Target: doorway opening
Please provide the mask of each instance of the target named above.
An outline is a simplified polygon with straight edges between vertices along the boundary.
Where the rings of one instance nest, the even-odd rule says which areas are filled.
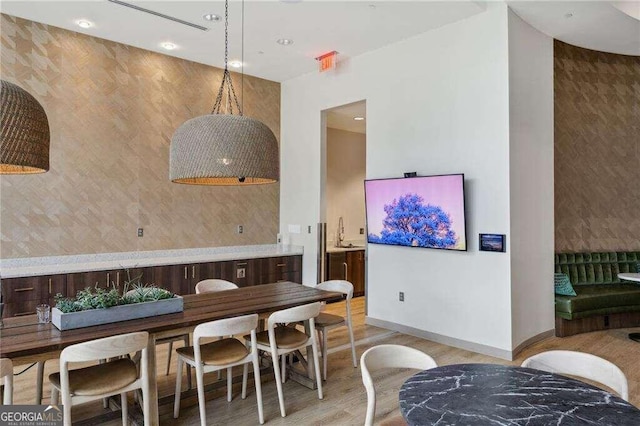
[[[364,182],[366,175],[366,100],[335,107],[324,111],[324,141],[321,215],[326,226],[324,234],[324,260],[320,266],[324,274],[324,280],[343,279],[352,283],[354,287],[354,297],[365,296],[366,292],[366,224],[364,192]]]

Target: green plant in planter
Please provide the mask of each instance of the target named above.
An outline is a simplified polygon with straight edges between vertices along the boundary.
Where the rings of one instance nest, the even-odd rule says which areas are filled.
[[[88,287],[83,290],[78,291],[74,298],[67,298],[58,293],[55,297],[56,306],[62,313],[67,313],[83,311],[95,309],[102,309],[120,305],[124,305],[169,299],[175,297],[173,293],[153,285],[143,285],[141,282],[141,275],[131,279],[128,269],[127,272],[128,279],[124,283],[122,296],[114,285],[107,289],[96,286],[94,288]],[[131,291],[128,290],[132,287]]]

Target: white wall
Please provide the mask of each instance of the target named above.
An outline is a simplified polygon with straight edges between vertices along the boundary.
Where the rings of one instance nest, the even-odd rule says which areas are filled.
[[[533,336],[554,329],[553,257],[554,253],[554,172],[553,153],[554,149],[553,48],[553,39],[537,31],[510,10],[508,16],[509,40],[510,130],[510,148],[511,245],[512,339],[514,348]]]
[[[416,171],[422,175],[464,172],[466,176],[468,253],[373,245],[368,248],[368,317],[504,351],[511,351],[510,254],[478,253],[477,232],[509,233],[509,168],[507,10],[506,5],[490,3],[483,13],[344,62],[334,74],[310,74],[282,83],[282,128],[281,229],[286,230],[288,224],[316,224],[320,216],[321,136],[321,110],[363,99],[367,100],[367,179],[401,176],[404,171]],[[317,256],[315,232],[291,236],[292,243],[305,245],[304,282],[315,285]],[[405,292],[406,302],[398,302],[399,290]]]
[[[363,242],[367,236],[359,234],[359,228],[365,228],[364,180],[366,175],[366,134],[328,128],[326,141],[327,145],[327,168],[326,195],[327,213],[326,217],[328,238],[330,244],[335,243],[339,217],[343,217],[344,231],[344,242]]]

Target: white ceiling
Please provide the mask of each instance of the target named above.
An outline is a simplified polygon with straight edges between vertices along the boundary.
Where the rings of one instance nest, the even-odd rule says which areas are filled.
[[[366,119],[366,100],[357,102],[337,107],[327,110],[326,119],[326,127],[364,134],[366,133],[366,120],[357,121],[353,117],[363,117]]]
[[[335,50],[339,52],[339,60],[355,56],[421,33],[468,17],[484,11],[484,4],[472,1],[315,1],[245,1],[244,73],[276,81],[283,81],[317,69],[316,56]],[[1,1],[3,13],[198,62],[221,67],[224,63],[224,22],[212,23],[204,20],[203,15],[209,13],[224,15],[224,1],[141,1],[129,2],[145,8],[208,27],[210,31],[205,32],[155,16],[144,13],[106,1],[50,1]],[[241,59],[241,2],[232,0],[229,7],[230,60]],[[75,24],[80,18],[95,22],[95,27],[84,30]],[[164,51],[159,45],[168,40],[179,47],[171,52]],[[288,47],[275,43],[279,38],[293,39],[294,43]]]
[[[528,1],[512,0],[507,3],[521,18],[545,34],[570,44],[594,50],[629,55],[640,55],[640,0],[630,1]]]
[[[276,81],[283,81],[317,69],[315,57],[333,50],[339,51],[338,61],[364,53],[438,27],[481,13],[486,8],[483,1],[366,1],[253,0],[245,2],[244,73]],[[1,1],[0,8],[3,13],[206,64],[222,67],[224,62],[224,22],[207,22],[201,17],[207,13],[224,14],[224,2],[219,0],[207,1],[136,1],[130,3],[209,28],[206,32],[102,0],[76,1]],[[640,56],[640,1],[531,1],[509,0],[508,4],[519,16],[544,33],[571,44],[596,50]],[[241,59],[242,48],[241,1],[230,0],[230,60]],[[78,19],[88,19],[96,26],[83,30],[75,24]],[[173,42],[178,48],[170,52],[159,47],[162,42]],[[275,42],[282,37],[295,40],[291,46],[282,46]]]

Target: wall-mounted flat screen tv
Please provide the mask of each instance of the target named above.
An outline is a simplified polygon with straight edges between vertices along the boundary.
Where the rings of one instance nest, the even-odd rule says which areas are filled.
[[[367,239],[368,243],[465,251],[467,250],[464,196],[464,174],[459,174],[371,180],[365,180],[365,201],[368,232]]]

